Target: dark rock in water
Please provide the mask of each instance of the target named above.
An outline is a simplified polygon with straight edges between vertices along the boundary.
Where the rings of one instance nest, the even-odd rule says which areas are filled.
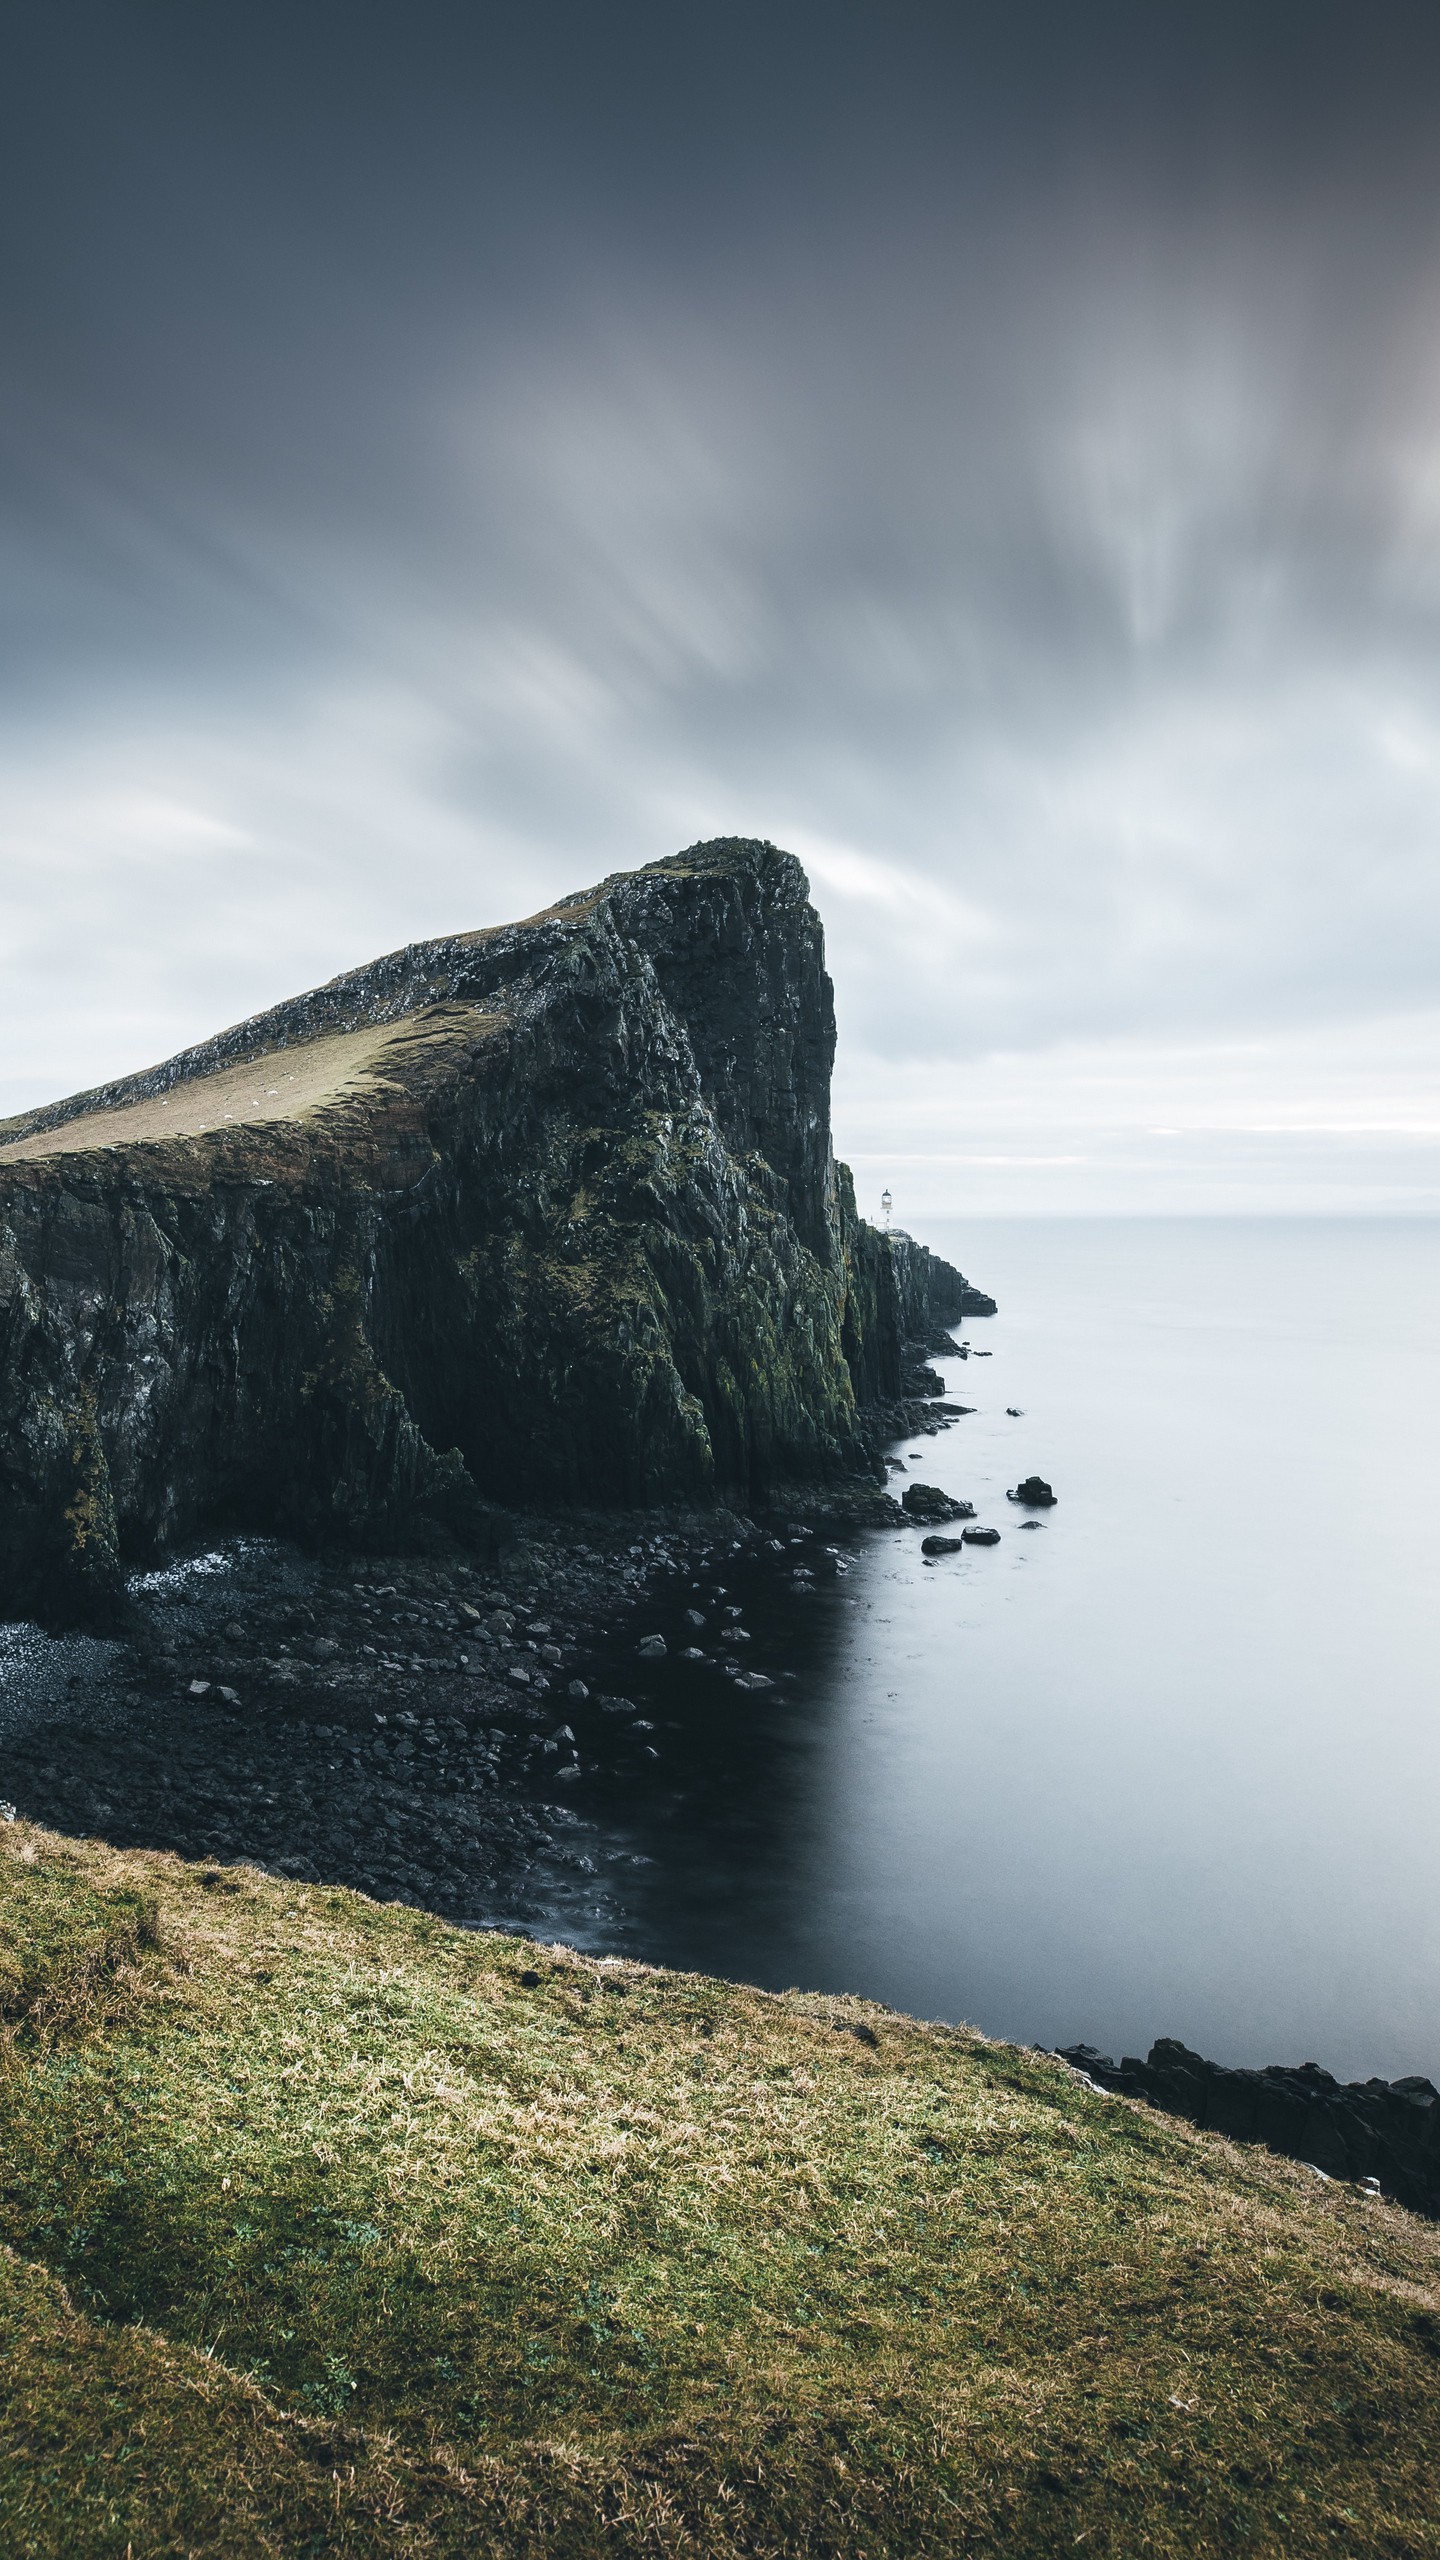
[[[665,1639],[660,1634],[652,1634],[641,1639],[637,1646],[637,1651],[640,1656],[647,1659],[659,1659],[665,1657],[667,1650]]]
[[[938,1488],[921,1483],[908,1485],[902,1497],[902,1509],[911,1521],[943,1521],[974,1518],[974,1504],[953,1499]]]
[[[1000,1542],[1000,1533],[993,1528],[987,1527],[966,1528],[962,1533],[962,1542],[966,1545],[976,1545],[991,1546]]]
[[[1057,1498],[1049,1484],[1037,1476],[1030,1476],[1008,1492],[1007,1497],[1011,1501],[1037,1508],[1054,1506]]]
[[[1039,1520],[1029,1519],[1019,1524],[1019,1532],[1036,1531],[1042,1529],[1045,1524]]]
[[[1009,1418],[1023,1418],[1023,1409],[1015,1408],[1006,1408],[1006,1413]]]
[[[960,1552],[963,1545],[963,1537],[949,1537],[933,1534],[923,1538],[921,1551],[924,1556],[931,1557]]]
[[[967,1300],[964,1277],[906,1236],[880,1234],[857,1217],[850,1178],[831,1156],[829,1101],[835,1020],[820,928],[799,863],[767,843],[724,838],[564,900],[529,922],[409,946],[146,1071],[0,1124],[0,1613],[113,1622],[123,1609],[123,1560],[150,1560],[194,1535],[257,1529],[360,1552],[499,1551],[512,1535],[502,1504],[691,1502],[874,1474],[873,1443],[856,1407],[938,1388],[921,1363]]]
[[[1276,2153],[1309,2163],[1333,2177],[1360,2182],[1376,2178],[1384,2195],[1430,2217],[1440,2217],[1440,2094],[1427,2078],[1340,2083],[1317,2064],[1232,2069],[1207,2060],[1172,2038],[1154,2043],[1145,2062],[1128,2055],[1119,2063],[1084,2044],[1060,2049],[1061,2057],[1105,2088],[1139,2099],[1235,2139],[1258,2142]]]

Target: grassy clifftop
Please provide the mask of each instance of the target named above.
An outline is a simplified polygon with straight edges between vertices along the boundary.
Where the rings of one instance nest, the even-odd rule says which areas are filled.
[[[78,1844],[14,1823],[0,1833],[0,2546],[8,2554],[684,2554],[1440,2552],[1440,2231],[1298,2169],[1092,2093],[1049,2059],[847,2001],[749,1990],[474,1934],[351,1894]]]

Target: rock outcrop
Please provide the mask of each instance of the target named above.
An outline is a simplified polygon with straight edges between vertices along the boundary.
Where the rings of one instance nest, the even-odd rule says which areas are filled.
[[[920,1482],[907,1485],[902,1497],[902,1508],[909,1520],[926,1523],[975,1518],[975,1508],[972,1503],[949,1496],[942,1489]]]
[[[881,1231],[858,1219],[849,1169],[842,1164],[836,1167],[839,1208],[847,1246],[846,1355],[859,1401],[866,1406],[892,1403],[899,1398],[939,1394],[940,1380],[922,1365],[926,1354],[952,1350],[948,1329],[969,1316],[993,1315],[996,1302],[974,1288],[958,1271],[901,1230]]]
[[[1334,2178],[1377,2181],[1382,2193],[1418,2212],[1440,2217],[1440,2092],[1424,2077],[1342,2084],[1313,2061],[1296,2067],[1227,2068],[1194,2053],[1174,2038],[1154,2042],[1146,2061],[1128,2055],[1119,2063],[1083,2044],[1061,2049],[1061,2057],[1103,2087],[1136,2098],[1236,2139],[1261,2143],[1273,2152],[1309,2163]]]
[[[233,1029],[155,1069],[0,1125],[0,1613],[101,1617],[117,1603],[125,1566],[210,1529],[248,1527],[392,1548],[442,1527],[483,1543],[487,1504],[764,1498],[778,1483],[839,1477],[869,1463],[857,1406],[902,1391],[913,1349],[978,1300],[952,1266],[862,1223],[829,1137],[834,1015],[820,929],[799,864],[768,844],[722,839],[567,899],[526,923],[414,945]]]

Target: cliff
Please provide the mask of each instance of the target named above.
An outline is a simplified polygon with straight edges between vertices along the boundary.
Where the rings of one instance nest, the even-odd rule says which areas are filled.
[[[960,1274],[860,1221],[829,1136],[834,1015],[820,926],[799,864],[770,845],[727,838],[572,896],[524,923],[409,946],[140,1074],[0,1125],[0,1612],[100,1617],[117,1602],[123,1566],[211,1529],[245,1527],[394,1547],[439,1522],[461,1536],[483,1536],[486,1503],[762,1499],[778,1482],[834,1478],[866,1465],[856,1403],[899,1391],[907,1350],[964,1305]]]
[[[858,1218],[849,1169],[841,1163],[836,1169],[846,1276],[844,1348],[856,1398],[862,1406],[892,1402],[902,1396],[937,1392],[928,1373],[917,1370],[925,1354],[951,1349],[947,1330],[969,1316],[986,1316],[996,1312],[994,1300],[972,1287],[956,1269],[900,1230],[879,1231]]]

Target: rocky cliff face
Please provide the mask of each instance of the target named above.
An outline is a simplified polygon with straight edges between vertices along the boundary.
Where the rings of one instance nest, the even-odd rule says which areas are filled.
[[[861,1222],[829,1141],[834,1014],[819,925],[798,863],[766,844],[724,839],[568,899],[527,923],[409,947],[146,1072],[0,1126],[0,1612],[103,1616],[119,1595],[123,1564],[213,1528],[246,1526],[395,1547],[437,1522],[480,1536],[487,1503],[762,1497],[780,1481],[838,1476],[865,1464],[856,1402],[898,1391],[907,1345],[964,1310],[961,1275]]]

